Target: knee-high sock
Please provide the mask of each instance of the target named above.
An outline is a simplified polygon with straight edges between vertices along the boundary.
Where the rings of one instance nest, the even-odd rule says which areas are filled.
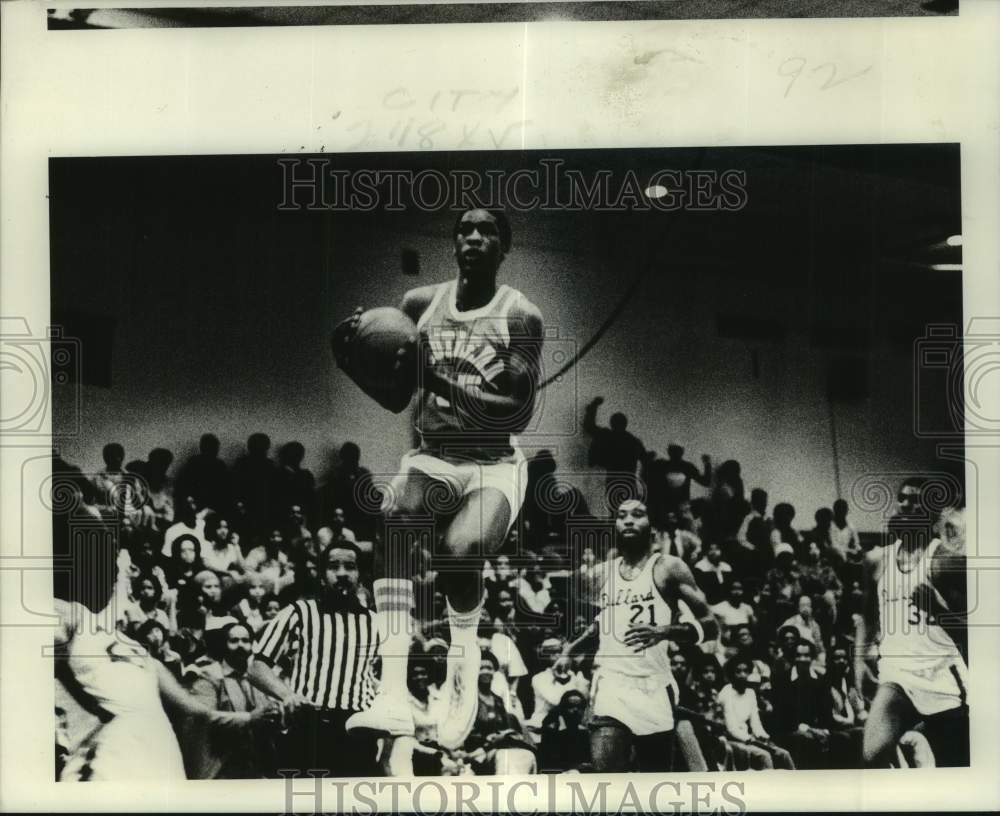
[[[448,603],[447,610],[450,627],[452,647],[461,647],[463,657],[469,653],[465,650],[471,650],[476,656],[477,662],[479,657],[479,650],[477,633],[485,598],[483,598],[477,606],[468,612],[458,612]]]
[[[376,606],[376,621],[380,640],[379,649],[382,659],[380,692],[392,695],[405,695],[407,690],[406,679],[408,657],[411,643],[412,629],[411,609],[413,604],[413,585],[410,579],[377,579],[374,583],[374,598]]]

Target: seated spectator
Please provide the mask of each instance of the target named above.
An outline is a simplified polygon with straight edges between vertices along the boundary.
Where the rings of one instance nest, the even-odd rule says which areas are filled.
[[[732,569],[730,565],[722,560],[722,550],[720,545],[713,541],[708,544],[705,555],[693,566],[693,573],[697,584],[704,594],[709,605],[713,606],[723,601],[729,592],[729,586],[732,579]]]
[[[274,529],[265,543],[251,550],[247,555],[244,562],[245,569],[249,572],[256,572],[262,576],[269,591],[276,594],[286,586],[294,581],[294,573],[285,550],[285,541],[280,530]]]
[[[281,611],[281,604],[277,597],[271,593],[266,593],[263,597],[261,601],[262,616],[265,624],[271,621]]]
[[[484,652],[480,667],[478,690],[479,694],[479,707],[473,728],[461,750],[455,754],[478,775],[530,774],[535,772],[535,755],[531,740],[523,731],[521,724],[505,707],[503,699],[492,691],[493,678],[499,667],[497,660],[490,652]]]
[[[824,507],[817,509],[814,515],[815,525],[813,529],[803,536],[804,540],[810,543],[816,543],[819,553],[824,554],[828,553],[831,549],[831,530],[833,519],[833,513],[831,509]]]
[[[589,683],[586,678],[573,670],[569,658],[562,656],[563,641],[558,638],[549,638],[542,643],[540,650],[542,658],[548,662],[548,667],[533,676],[531,681],[534,703],[534,710],[531,717],[525,724],[531,729],[540,729],[544,720],[551,710],[555,708],[568,690],[573,689],[584,694],[589,694]]]
[[[210,570],[203,570],[194,576],[194,584],[200,591],[206,613],[205,620],[205,630],[212,629],[220,627],[219,619],[227,619],[231,617],[223,601],[221,583],[217,575]]]
[[[723,638],[727,638],[731,628],[741,625],[757,626],[753,608],[744,601],[743,586],[742,581],[734,580],[730,585],[728,595],[724,601],[711,606],[712,611],[722,624],[722,632]]]
[[[281,720],[280,708],[276,702],[254,687],[246,676],[252,653],[252,635],[244,624],[231,622],[218,630],[220,646],[215,646],[209,659],[200,665],[198,676],[192,683],[191,692],[202,704],[215,711],[235,712],[240,715],[224,722],[211,723],[191,718],[184,725],[182,742],[189,779],[243,779],[262,778],[272,773],[275,765],[274,736]]]
[[[203,562],[207,568],[234,582],[242,580],[244,572],[244,561],[242,551],[229,526],[227,520],[218,514],[212,512],[205,515],[204,522],[203,535],[207,545],[201,552]]]
[[[800,639],[796,647],[795,663],[790,671],[773,677],[775,718],[778,730],[774,739],[793,755],[797,767],[814,770],[828,767],[830,754],[843,757],[845,736],[831,731],[833,704],[827,683],[817,674],[812,665],[816,655],[812,641]]]
[[[199,540],[202,549],[208,548],[204,535],[204,513],[200,512],[198,506],[192,497],[184,497],[179,503],[177,510],[177,521],[165,530],[163,542],[162,554],[168,557],[172,555],[174,542],[179,536],[192,536]]]
[[[836,643],[831,649],[829,665],[825,678],[830,691],[832,706],[832,730],[844,734],[846,738],[840,747],[846,752],[841,756],[831,756],[831,766],[837,768],[856,768],[861,763],[864,722],[867,717],[865,702],[855,687],[850,663],[848,646]]]
[[[287,584],[279,591],[278,595],[282,608],[299,600],[318,597],[321,589],[321,583],[317,558],[304,551],[296,557],[294,567],[291,573],[293,580]]]
[[[441,708],[445,702],[439,691],[432,686],[428,662],[420,659],[425,654],[419,650],[416,654],[411,653],[407,668],[407,684],[409,692],[409,701],[414,721],[414,735],[410,737],[397,737],[392,742],[384,762],[387,776],[435,776],[450,775],[458,770],[458,765],[437,742],[437,730],[441,717]]]
[[[811,643],[816,651],[816,656],[821,666],[824,662],[825,656],[824,644],[820,626],[813,616],[812,609],[812,600],[808,595],[802,594],[798,600],[798,613],[789,618],[782,624],[781,628],[792,627],[796,629],[800,638]]]
[[[182,678],[183,670],[181,656],[171,648],[168,628],[155,619],[148,619],[137,627],[133,635],[134,639],[147,649],[150,655],[162,663],[179,682]]]
[[[205,570],[201,557],[202,542],[197,536],[185,534],[174,539],[172,546],[172,557],[168,565],[169,569],[166,574],[168,584],[172,590],[178,591],[182,589],[193,581],[195,575]]]
[[[516,587],[518,595],[526,609],[538,616],[544,615],[546,608],[552,600],[550,595],[551,583],[543,571],[541,560],[536,558],[527,568],[523,577],[518,580]]]
[[[737,656],[751,663],[751,673],[748,680],[751,686],[758,687],[762,681],[771,678],[771,666],[761,657],[756,646],[753,630],[750,625],[741,624],[734,627],[730,630],[730,639],[727,652],[729,661]]]
[[[487,591],[491,594],[498,592],[502,589],[513,590],[519,580],[515,571],[511,568],[509,555],[501,552],[495,556],[492,562],[488,561],[484,565],[483,576]]]
[[[251,573],[246,576],[246,580],[243,585],[244,597],[230,610],[230,614],[242,623],[248,626],[251,632],[255,636],[262,630],[267,621],[264,616],[264,600],[267,593],[263,578],[257,573]]]
[[[744,757],[750,768],[756,770],[770,769],[776,766],[794,770],[794,764],[788,752],[773,743],[761,722],[756,695],[748,682],[750,675],[754,668],[750,661],[737,657],[726,666],[729,682],[717,695],[722,709],[728,740],[735,744],[735,755]],[[743,770],[742,763],[737,759],[737,769]]]
[[[478,633],[480,647],[497,661],[497,665],[491,675],[492,690],[504,703],[505,709],[523,721],[524,717],[518,693],[518,688],[521,678],[527,675],[528,671],[518,646],[510,636],[503,632],[497,630],[489,616],[489,612],[484,607]]]
[[[171,629],[170,648],[180,656],[182,667],[182,679],[188,678],[188,673],[198,659],[206,654],[205,633],[205,625],[208,614],[208,604],[199,586],[192,581],[179,592],[176,605],[176,625]]]
[[[314,526],[318,520],[316,514],[316,484],[313,472],[301,466],[305,456],[305,448],[299,441],[292,441],[283,445],[278,451],[277,459],[279,468],[277,504],[283,508],[298,506],[302,515]]]
[[[587,694],[573,687],[563,692],[555,706],[551,707],[541,722],[541,739],[538,754],[538,764],[542,771],[564,772],[589,770],[591,758],[588,727],[586,723],[587,707]]]
[[[141,575],[132,581],[132,594],[133,602],[126,606],[122,614],[123,624],[131,630],[152,619],[164,627],[169,628],[170,620],[167,613],[161,606],[163,590],[159,581],[151,575]]]
[[[354,531],[346,526],[346,515],[343,507],[334,507],[333,514],[329,526],[333,533],[334,540],[344,540],[352,543],[356,543],[356,537]]]

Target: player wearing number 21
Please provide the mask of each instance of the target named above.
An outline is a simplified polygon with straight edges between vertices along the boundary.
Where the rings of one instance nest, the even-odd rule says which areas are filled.
[[[566,646],[563,655],[568,656],[588,639],[597,636],[596,670],[592,685],[591,753],[595,772],[627,772],[632,746],[636,747],[637,770],[653,772],[670,770],[677,689],[670,668],[669,641],[693,645],[718,637],[718,625],[687,565],[675,556],[652,552],[650,523],[644,503],[628,499],[619,506],[615,523],[619,556],[608,560],[582,578],[582,589],[600,611],[588,632]]]

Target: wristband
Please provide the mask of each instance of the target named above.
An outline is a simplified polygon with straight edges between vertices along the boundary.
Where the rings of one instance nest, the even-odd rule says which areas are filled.
[[[690,629],[694,636],[694,645],[700,645],[704,640],[704,630],[698,621],[686,621],[681,624]]]

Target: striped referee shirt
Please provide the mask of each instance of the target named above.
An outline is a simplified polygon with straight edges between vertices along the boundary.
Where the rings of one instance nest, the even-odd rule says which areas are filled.
[[[303,599],[285,608],[261,630],[254,647],[255,656],[271,665],[276,664],[291,650],[293,662],[290,684],[292,689],[318,708],[351,711],[365,710],[370,706],[375,692],[373,661],[377,654],[378,638],[374,612],[359,606],[345,610],[323,610],[315,599]]]

